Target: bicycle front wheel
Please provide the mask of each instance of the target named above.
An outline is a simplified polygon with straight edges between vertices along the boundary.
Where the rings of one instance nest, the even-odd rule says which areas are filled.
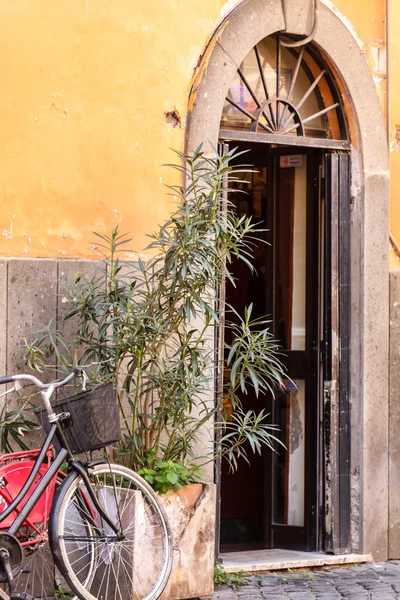
[[[95,507],[83,478],[78,473],[72,473],[63,484],[55,502],[50,524],[50,538],[54,557],[58,568],[76,595],[83,600],[155,600],[160,596],[168,580],[172,563],[172,550],[170,533],[165,514],[157,496],[147,483],[138,475],[126,467],[114,464],[102,463],[90,466],[88,473],[91,489],[102,509],[118,530],[117,535]],[[90,534],[75,529],[69,517],[70,511],[92,521],[92,530]],[[89,578],[88,574],[94,556],[96,561]]]

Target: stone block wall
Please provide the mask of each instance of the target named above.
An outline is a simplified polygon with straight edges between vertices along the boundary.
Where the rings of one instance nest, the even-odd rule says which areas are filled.
[[[31,372],[25,364],[24,353],[24,340],[33,341],[39,328],[53,319],[59,324],[62,320],[65,309],[65,293],[73,278],[74,273],[82,273],[93,274],[100,263],[96,261],[87,261],[75,259],[27,259],[12,258],[0,260],[0,376]],[[42,433],[40,429],[30,432],[28,442],[31,447],[36,446],[42,442]],[[12,396],[8,396],[9,408],[20,408]],[[39,378],[49,380],[55,377],[56,373],[39,374]],[[74,325],[73,320],[66,322],[66,331],[71,330]],[[0,410],[5,402],[3,397],[0,401]]]
[[[389,559],[400,559],[400,434],[400,316],[400,271],[391,271],[390,276],[390,344],[389,351],[390,355],[389,372],[390,393],[389,398],[389,545]],[[377,427],[380,421],[377,420]]]
[[[63,310],[63,294],[74,273],[80,272],[94,273],[97,265],[97,261],[44,259],[13,259],[0,259],[0,374],[13,374],[27,371],[24,359],[24,337],[31,341],[40,325],[47,324],[51,318],[61,322]]]

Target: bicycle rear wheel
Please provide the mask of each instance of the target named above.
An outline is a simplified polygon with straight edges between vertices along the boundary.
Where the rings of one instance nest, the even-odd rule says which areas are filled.
[[[29,594],[37,600],[52,600],[55,596],[55,590],[57,589],[55,568],[53,559],[48,542],[44,541],[24,548],[23,553],[23,558],[21,566],[24,572],[17,575],[14,582],[15,590]],[[33,532],[28,526],[19,531],[19,538],[23,540],[34,540],[36,532]],[[41,530],[46,537],[47,534],[47,524],[35,524]]]
[[[89,492],[82,477],[77,473],[71,473],[60,489],[50,521],[50,537],[53,554],[58,568],[76,595],[83,600],[154,600],[160,596],[168,580],[172,564],[172,549],[170,533],[165,514],[156,494],[142,478],[128,468],[114,464],[103,463],[91,466],[88,470],[91,487],[98,502],[111,521],[119,530],[119,535],[102,519],[98,511],[91,507],[94,535],[88,536],[72,529],[68,515],[72,507],[79,513],[83,512],[87,518],[87,507],[91,502]],[[95,567],[91,577],[87,578],[88,562],[90,555],[95,555]]]

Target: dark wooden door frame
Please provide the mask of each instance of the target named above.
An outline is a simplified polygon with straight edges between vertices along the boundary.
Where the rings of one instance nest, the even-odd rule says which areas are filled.
[[[329,301],[325,317],[324,398],[325,443],[325,463],[326,467],[325,486],[325,550],[334,553],[342,553],[349,552],[351,547],[351,504],[350,471],[351,435],[350,424],[350,309],[351,305],[350,290],[351,269],[350,264],[350,155],[346,153],[334,153],[325,155],[325,205],[326,209],[325,234],[329,239],[331,252],[325,264],[325,294]],[[332,339],[332,331],[336,332],[337,345]]]
[[[309,482],[305,485],[308,495],[305,502],[309,507],[305,522],[307,545],[307,550],[324,549],[329,552],[347,552],[350,548],[350,471],[349,467],[350,437],[350,413],[349,400],[350,378],[349,364],[350,308],[350,266],[348,258],[350,254],[350,158],[348,153],[329,153],[325,151],[323,177],[319,176],[318,169],[309,169],[307,184],[316,201],[308,202],[307,225],[312,218],[318,228],[319,218],[320,194],[325,206],[324,210],[329,219],[325,219],[324,243],[329,263],[324,265],[324,305],[328,308],[323,339],[318,333],[313,339],[317,341],[312,349],[318,365],[323,366],[324,392],[323,398],[318,387],[318,369],[311,376],[313,383],[313,394],[321,398],[314,415],[305,416],[307,430],[314,428],[315,433],[312,437],[305,464]],[[295,154],[305,154],[315,159],[321,151],[315,149],[279,147],[271,148],[265,144],[257,144],[254,148],[266,155]],[[332,370],[334,358],[331,351],[332,327],[338,327],[341,360],[336,372]],[[316,291],[306,309],[318,311],[319,299],[318,280],[309,288]],[[307,252],[312,252],[318,257],[319,235],[316,240],[307,245]],[[219,553],[220,510],[217,511],[217,530],[216,557]],[[307,470],[310,455],[314,455],[313,478]],[[221,488],[220,477],[216,477],[218,506],[220,506]],[[335,402],[334,376],[342,382]],[[325,483],[324,503],[321,503],[318,485]],[[321,464],[319,448],[325,448],[325,464]],[[331,278],[338,276],[338,288],[330,286]],[[282,526],[289,537],[293,528]],[[318,276],[318,269],[313,269],[313,277]],[[337,323],[332,317],[332,311],[336,313]]]

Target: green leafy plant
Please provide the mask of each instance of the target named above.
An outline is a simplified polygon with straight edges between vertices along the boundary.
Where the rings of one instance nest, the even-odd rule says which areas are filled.
[[[65,588],[61,587],[55,591],[55,596],[57,600],[71,600],[74,596],[74,594],[70,591]]]
[[[178,462],[170,460],[154,459],[146,461],[146,464],[152,466],[143,466],[138,472],[157,492],[164,493],[171,489],[177,489],[199,480],[201,468],[194,463],[191,463],[187,466]]]
[[[256,395],[272,393],[281,386],[284,373],[279,357],[279,350],[271,335],[269,319],[253,319],[251,306],[241,315],[218,304],[216,291],[227,281],[236,286],[231,270],[232,261],[241,260],[252,270],[253,249],[264,242],[263,231],[248,217],[238,216],[226,197],[232,185],[236,186],[248,168],[231,166],[238,155],[234,150],[223,156],[208,157],[200,146],[191,157],[178,153],[180,164],[170,165],[182,178],[182,184],[169,188],[177,204],[175,212],[150,238],[148,261],[124,262],[131,240],[117,228],[109,235],[96,233],[96,244],[104,259],[97,275],[77,274],[68,292],[66,320],[74,319],[76,331],[72,338],[64,337],[63,324],[52,321],[41,329],[33,342],[25,344],[28,365],[41,371],[48,368],[48,362],[55,362],[58,370],[68,370],[75,364],[89,365],[93,379],[100,381],[114,380],[123,422],[122,442],[117,450],[119,459],[164,489],[188,482],[187,469],[198,476],[193,460],[202,465],[219,457],[227,458],[232,469],[237,469],[240,459],[248,460],[248,450],[260,453],[263,447],[279,443],[266,414],[243,409],[241,398],[252,390]],[[221,318],[225,319],[225,328],[231,332],[226,348],[226,364],[218,363],[215,356],[214,331]],[[215,404],[213,397],[217,369],[229,371]],[[204,456],[196,457],[196,444],[203,437]],[[227,401],[232,409],[228,416],[223,406]],[[218,443],[214,443],[217,429]]]
[[[230,574],[225,571],[224,567],[220,564],[216,564],[214,567],[214,584],[216,588],[220,587],[223,585],[229,585],[233,587],[238,588],[249,584],[245,576],[244,571],[240,571],[236,573]]]
[[[6,402],[0,412],[0,452],[14,452],[13,444],[15,444],[22,450],[27,450],[28,446],[24,440],[26,434],[30,431],[38,428],[38,423],[31,420],[32,410],[27,409],[13,410],[8,410],[8,404]]]

